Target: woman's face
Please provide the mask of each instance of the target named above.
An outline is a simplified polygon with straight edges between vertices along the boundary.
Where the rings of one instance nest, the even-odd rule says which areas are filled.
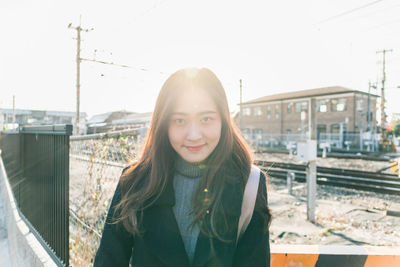
[[[199,162],[203,161],[213,152],[219,141],[221,133],[221,117],[215,103],[207,93],[203,90],[193,90],[189,89],[182,94],[176,101],[169,123],[168,132],[169,141],[176,152],[185,160],[189,162]]]

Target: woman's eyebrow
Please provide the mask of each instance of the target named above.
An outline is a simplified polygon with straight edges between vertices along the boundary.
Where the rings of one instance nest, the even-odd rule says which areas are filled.
[[[213,110],[205,110],[207,111],[203,111],[196,113],[199,115],[212,114],[216,114],[217,112]],[[175,115],[187,116],[188,114],[189,113],[181,112],[172,112],[171,114],[172,116]]]
[[[217,112],[213,110],[206,110],[208,111],[203,111],[198,113],[199,115],[212,114],[216,114]]]
[[[172,111],[171,116],[177,116],[175,115],[182,116],[186,116],[189,114],[182,112],[173,112]]]

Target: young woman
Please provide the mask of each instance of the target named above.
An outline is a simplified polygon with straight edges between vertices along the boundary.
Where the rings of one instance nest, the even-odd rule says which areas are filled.
[[[95,258],[94,266],[128,266],[130,261],[133,267],[150,267],[157,266],[184,267],[238,266],[265,267],[270,265],[269,232],[270,215],[267,205],[266,178],[261,174],[254,211],[248,227],[237,242],[236,238],[243,196],[244,188],[249,177],[252,160],[250,152],[233,123],[229,111],[226,96],[220,81],[208,68],[180,70],[171,75],[164,84],[159,94],[153,114],[151,124],[142,154],[136,163],[124,170],[116,189],[107,217],[100,245]]]

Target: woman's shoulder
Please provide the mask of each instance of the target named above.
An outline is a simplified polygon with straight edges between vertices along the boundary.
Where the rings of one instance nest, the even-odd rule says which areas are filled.
[[[134,161],[123,167],[120,177],[119,181],[120,183],[123,182],[128,179],[134,179],[135,175],[136,177],[139,171],[140,171],[138,167],[138,162],[136,161]]]
[[[135,160],[129,163],[124,167],[123,168],[121,176],[122,175],[123,175],[130,172],[131,170],[132,172],[134,168],[135,170],[135,166],[136,168],[138,164],[138,160]]]
[[[123,168],[121,175],[122,176],[128,172],[126,171],[128,171],[134,167],[132,164],[130,164],[124,167]]]
[[[251,164],[251,169],[253,169],[254,168],[259,170],[259,180],[260,178],[259,182],[260,184],[264,184],[265,185],[267,181],[268,175],[266,171],[261,167],[254,164]]]

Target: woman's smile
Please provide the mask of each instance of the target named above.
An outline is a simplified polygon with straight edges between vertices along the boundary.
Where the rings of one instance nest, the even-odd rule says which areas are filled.
[[[184,146],[191,152],[196,152],[201,150],[205,145],[206,144],[201,144],[203,145],[191,146]]]

